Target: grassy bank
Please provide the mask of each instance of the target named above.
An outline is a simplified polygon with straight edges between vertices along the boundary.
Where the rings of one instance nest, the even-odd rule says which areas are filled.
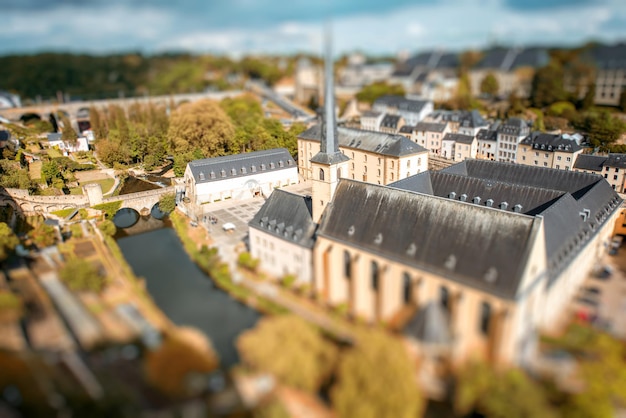
[[[199,249],[194,241],[189,237],[187,224],[185,216],[177,212],[173,212],[170,216],[173,226],[186,251],[192,260],[207,274],[208,274],[217,286],[228,293],[234,298],[267,314],[279,314],[288,313],[287,309],[270,300],[257,295],[246,287],[234,283],[228,265],[221,261],[217,253],[217,248],[209,248],[204,245]]]

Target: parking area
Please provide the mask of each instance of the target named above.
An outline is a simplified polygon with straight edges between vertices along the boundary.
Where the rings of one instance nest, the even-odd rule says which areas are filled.
[[[626,248],[622,245],[611,255],[606,255],[598,262],[598,266],[595,271],[591,273],[579,291],[574,299],[573,307],[576,314],[580,316],[586,316],[590,320],[594,321],[597,326],[608,331],[619,338],[626,338]]]
[[[245,200],[235,200],[209,204],[202,207],[204,213],[197,219],[208,231],[217,246],[228,246],[232,247],[242,241],[247,234],[248,228],[247,224],[253,218],[265,201],[263,198],[253,198]],[[223,226],[232,227],[227,230]]]

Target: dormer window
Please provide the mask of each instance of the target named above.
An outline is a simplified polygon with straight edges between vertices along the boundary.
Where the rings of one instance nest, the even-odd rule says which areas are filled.
[[[199,174],[199,178],[202,182],[203,180],[204,182],[205,178],[204,172],[200,172]]]
[[[270,169],[274,169],[275,167],[275,165],[272,161],[270,164]]]
[[[211,179],[215,179],[216,177],[216,175],[214,171],[211,171],[210,176]]]
[[[241,174],[246,174],[247,172],[247,171],[245,167],[242,167],[241,170]]]
[[[252,166],[251,167],[251,172],[255,173],[256,171],[256,166],[254,165]]]
[[[261,169],[262,171],[266,170],[266,165],[265,164],[261,164]]]
[[[282,168],[284,167],[284,163],[281,159],[279,162],[279,167]]]
[[[235,168],[232,168],[231,171],[231,175],[236,175],[237,173],[237,172]]]
[[[221,177],[226,177],[226,171],[222,169],[220,173],[221,175]]]

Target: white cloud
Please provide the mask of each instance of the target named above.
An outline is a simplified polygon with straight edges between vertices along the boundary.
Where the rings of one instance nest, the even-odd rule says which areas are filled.
[[[418,4],[384,13],[370,14],[362,13],[338,18],[333,22],[335,50],[340,53],[357,49],[373,54],[392,53],[402,50],[414,51],[439,47],[455,50],[471,47],[481,47],[494,40],[506,44],[576,44],[592,38],[611,41],[626,38],[626,11],[622,0],[600,0],[589,5],[535,10],[514,10],[506,6],[503,0],[442,0],[436,4]],[[0,27],[0,52],[25,44],[32,48],[52,47],[79,50],[105,51],[140,47],[148,51],[158,51],[175,48],[196,51],[218,51],[233,54],[256,52],[271,52],[275,53],[305,51],[316,53],[321,52],[322,22],[286,21],[269,28],[244,26],[222,30],[214,28],[190,27],[187,17],[148,6],[139,9],[117,3],[97,10],[65,6],[46,12],[33,12],[27,15],[9,11],[4,14],[5,21]]]

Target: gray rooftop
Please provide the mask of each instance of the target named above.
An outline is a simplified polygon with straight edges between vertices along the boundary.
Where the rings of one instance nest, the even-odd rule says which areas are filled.
[[[342,179],[339,183],[335,197],[324,213],[318,234],[389,258],[408,265],[428,271],[505,298],[514,299],[526,263],[530,238],[542,221],[529,216],[388,187]]]
[[[415,131],[424,132],[438,132],[440,133],[444,131],[447,125],[446,123],[426,122],[419,122],[415,127]]]
[[[475,137],[479,140],[484,141],[493,141],[493,142],[497,141],[497,132],[496,130],[484,129],[480,129]]]
[[[384,155],[395,156],[397,157],[421,153],[428,151],[402,135],[392,134],[354,129],[342,127],[338,127],[338,142],[340,147],[356,149]],[[298,138],[309,140],[320,141],[321,134],[319,125],[315,125],[300,134]]]
[[[269,197],[260,209],[249,223],[249,227],[257,229],[278,237],[286,241],[291,242],[303,247],[312,248],[314,243],[314,234],[317,226],[312,218],[312,202],[310,196],[304,196],[277,189]]]
[[[572,153],[580,151],[583,148],[573,139],[568,138],[560,134],[551,134],[537,131],[532,133],[521,141],[520,144],[532,146],[531,147],[536,150],[552,152],[556,151],[561,152]]]
[[[584,154],[579,154],[574,164],[574,168],[585,170],[596,171],[600,172],[608,158],[609,157],[603,156],[599,156]]]
[[[386,114],[383,118],[381,122],[381,127],[385,127],[389,128],[396,129],[399,122],[402,117],[400,115]]]
[[[424,107],[430,102],[426,100],[420,100],[408,99],[402,96],[396,95],[386,95],[380,97],[374,101],[372,108],[376,110],[383,107],[387,107],[397,109],[401,111],[414,112],[418,113],[422,111]]]
[[[283,148],[274,149],[205,159],[192,161],[188,165],[196,183],[204,183],[223,180],[227,178],[244,177],[266,172],[283,170],[296,167],[295,162],[289,153],[287,149]]]
[[[474,140],[474,137],[470,135],[448,133],[444,136],[443,141],[453,141],[459,143],[467,144],[471,144]]]
[[[626,154],[620,154],[612,153],[610,154],[609,154],[608,158],[605,164],[606,166],[616,168],[626,168]]]
[[[527,48],[523,49],[517,48],[495,48],[487,52],[482,59],[474,68],[479,69],[490,69],[504,71],[510,71],[522,67],[527,67],[538,68],[547,65],[549,61],[549,56],[547,48]]]

